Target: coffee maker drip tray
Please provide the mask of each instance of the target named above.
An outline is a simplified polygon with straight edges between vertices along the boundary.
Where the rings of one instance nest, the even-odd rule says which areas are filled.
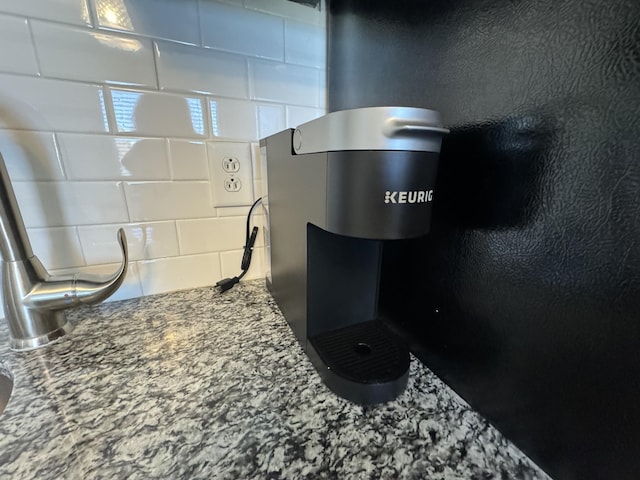
[[[368,321],[330,331],[313,337],[308,338],[317,356],[315,360],[321,360],[323,368],[317,368],[330,388],[341,396],[358,403],[380,403],[394,398],[406,388],[410,359],[408,346],[402,341],[381,321]]]

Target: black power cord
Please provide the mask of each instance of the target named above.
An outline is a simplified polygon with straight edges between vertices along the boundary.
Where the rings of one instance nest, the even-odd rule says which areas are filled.
[[[230,289],[238,283],[246,274],[250,266],[253,249],[258,232],[258,227],[254,226],[250,233],[250,222],[252,214],[255,208],[262,200],[261,196],[252,205],[247,216],[246,227],[245,245],[241,265],[241,273],[237,276],[223,279],[217,282],[215,286],[219,288],[220,294]]]

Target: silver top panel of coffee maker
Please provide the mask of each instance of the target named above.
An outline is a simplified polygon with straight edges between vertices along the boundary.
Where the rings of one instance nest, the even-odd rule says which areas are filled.
[[[333,151],[347,151],[368,150],[440,152],[442,136],[450,131],[443,127],[440,113],[433,110],[410,107],[397,107],[374,107],[353,109],[333,112],[299,126],[295,131],[293,137],[293,147],[296,154],[303,154]]]

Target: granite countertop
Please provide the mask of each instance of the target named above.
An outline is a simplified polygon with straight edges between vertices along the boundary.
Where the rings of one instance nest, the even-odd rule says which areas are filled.
[[[0,421],[0,478],[25,479],[151,478],[192,479],[433,479],[549,478],[415,358],[411,360],[409,387],[397,400],[378,406],[361,407],[335,396],[322,383],[260,280],[241,284],[223,295],[210,287],[76,309],[68,315],[77,326],[73,333],[48,348],[22,353],[9,352],[5,322],[0,329],[0,363],[14,374],[14,393]]]

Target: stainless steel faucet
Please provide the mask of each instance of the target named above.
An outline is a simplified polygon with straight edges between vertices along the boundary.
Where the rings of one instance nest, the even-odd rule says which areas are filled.
[[[0,250],[2,258],[2,288],[4,309],[10,331],[10,348],[14,350],[29,350],[49,344],[72,330],[74,326],[65,318],[65,310],[78,305],[97,303],[106,299],[117,290],[124,280],[128,264],[128,255],[126,237],[123,229],[118,230],[118,239],[123,253],[123,261],[118,271],[111,277],[86,274],[75,274],[56,276],[51,276],[39,260],[33,253],[3,158],[0,153]]]

